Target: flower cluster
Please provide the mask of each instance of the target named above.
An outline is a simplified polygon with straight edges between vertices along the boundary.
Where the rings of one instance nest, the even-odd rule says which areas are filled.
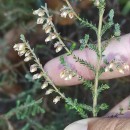
[[[74,18],[74,12],[68,7],[64,5],[60,10],[61,14],[61,17],[66,18],[68,15],[70,19]]]
[[[37,23],[38,24],[43,24],[43,30],[44,30],[46,34],[48,34],[47,38],[45,40],[46,43],[52,41],[52,40],[57,39],[58,41],[57,40],[55,44],[54,45],[55,50],[56,48],[56,53],[60,52],[63,48],[63,45],[61,44],[58,38],[58,35],[55,30],[53,24],[52,20],[52,16],[49,16],[49,14],[45,8],[40,8],[40,9],[33,11],[33,14],[38,16]]]
[[[25,58],[24,61],[27,62],[33,59],[34,59],[35,63],[30,66],[30,72],[32,73],[36,73],[34,74],[32,79],[34,80],[39,79],[43,77],[45,78],[44,75],[44,73],[40,67],[41,67],[41,65],[39,61],[30,49],[31,49],[28,45],[28,43],[17,43],[19,44],[15,44],[13,48],[14,48],[15,51],[17,51],[19,56],[24,56],[25,54]],[[46,89],[48,87],[49,83],[48,79],[47,81],[48,77],[43,84],[42,83],[41,89]],[[52,92],[56,92],[56,90],[54,89],[49,89],[44,93],[47,95],[51,94]],[[58,96],[53,99],[54,104],[55,104],[60,101],[61,97],[62,96]],[[36,72],[39,71],[41,72]]]
[[[65,69],[60,73],[60,77],[63,78],[65,79],[63,80],[71,80],[72,78],[73,76],[74,78],[75,73],[70,70],[67,70]]]
[[[121,73],[124,74],[126,70],[127,72],[129,69],[129,65],[126,63],[120,60],[115,60],[115,59],[109,63],[105,68],[105,72],[112,71],[116,68],[120,74]]]
[[[25,43],[17,43],[19,44],[15,44],[13,48],[14,48],[15,51],[17,51],[19,56],[21,56],[25,55],[25,57],[24,61],[27,62],[31,60],[32,58],[31,54],[27,49],[27,47]]]

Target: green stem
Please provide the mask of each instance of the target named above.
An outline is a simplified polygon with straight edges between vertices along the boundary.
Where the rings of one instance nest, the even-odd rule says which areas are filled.
[[[102,58],[102,44],[101,46],[102,42],[101,44],[102,35],[101,37],[102,26],[103,20],[104,8],[102,7],[103,8],[99,8],[99,20],[98,31],[97,35],[98,43],[98,51],[99,55],[97,56],[98,58],[96,69],[95,81],[93,91],[93,117],[97,117],[97,106],[98,92],[99,77],[100,66]]]

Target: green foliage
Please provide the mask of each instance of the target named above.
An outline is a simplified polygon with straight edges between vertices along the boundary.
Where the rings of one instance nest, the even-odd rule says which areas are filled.
[[[113,20],[114,16],[114,10],[112,8],[109,13],[109,18],[107,22],[106,21],[105,25],[103,25],[102,31],[102,35],[105,34],[106,31],[111,28],[114,24]]]
[[[84,88],[87,90],[88,89],[92,90],[93,85],[92,81],[87,80],[86,79],[83,83]]]
[[[100,104],[102,105],[97,105],[97,114],[101,109],[103,111],[107,109],[108,109],[108,105],[105,103]]]
[[[89,35],[86,34],[84,38],[85,39],[80,39],[81,47],[80,45],[80,50],[81,50],[85,49],[88,44],[89,39]]]
[[[30,116],[34,116],[39,113],[45,113],[45,110],[41,107],[40,106],[42,102],[42,99],[41,99],[37,101],[33,100],[30,95],[29,95],[24,103],[24,104],[21,105],[21,103],[18,99],[17,104],[17,105],[16,109],[20,111],[16,111],[17,120],[18,119],[24,119]]]
[[[92,22],[88,22],[87,18],[86,20],[84,19],[79,20],[82,22],[80,24],[93,30],[97,33],[97,28],[95,24],[94,26]]]
[[[101,84],[103,85],[99,86],[98,91],[98,93],[100,93],[104,91],[105,90],[109,89],[110,87],[106,84]]]
[[[121,33],[120,29],[120,25],[118,23],[116,24],[115,25],[114,36],[118,38],[119,36],[120,38]]]
[[[84,60],[79,58],[80,57],[76,57],[75,54],[73,58],[77,61],[75,62],[78,62],[83,65],[87,67],[94,72],[95,72],[95,67],[91,64]]]
[[[86,110],[87,111],[92,111],[92,107],[85,104],[81,104],[77,102],[77,99],[74,99],[74,102],[71,98],[67,98],[65,102],[67,103],[66,106],[67,108],[71,110],[71,109],[75,109],[82,118],[86,118],[87,116]]]
[[[73,42],[70,48],[71,54],[73,52],[76,47],[76,43],[74,42]]]

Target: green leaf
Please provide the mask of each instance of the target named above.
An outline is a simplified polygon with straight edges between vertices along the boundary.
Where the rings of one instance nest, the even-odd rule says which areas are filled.
[[[80,39],[81,47],[80,45],[80,50],[81,50],[85,49],[88,43],[89,37],[90,36],[86,34],[84,38],[85,39]]]
[[[71,98],[66,98],[65,102],[67,103],[66,106],[67,108],[71,110],[74,109],[75,109],[82,118],[86,118],[87,116],[87,115],[85,110],[90,111],[92,111],[92,107],[85,104],[81,104],[77,102],[77,99],[72,100]]]
[[[118,38],[119,36],[120,38],[121,33],[120,26],[117,22],[117,24],[115,24],[114,36]]]
[[[70,48],[71,54],[73,52],[76,47],[76,43],[74,42],[73,42]]]
[[[98,89],[98,93],[102,93],[101,92],[110,88],[107,84],[102,85],[104,84],[102,84]]]
[[[109,13],[109,18],[107,22],[106,21],[105,25],[103,25],[102,31],[102,35],[105,34],[106,31],[111,28],[114,24],[113,20],[114,16],[114,10],[112,8]]]
[[[45,110],[41,107],[40,106],[42,102],[42,99],[36,100],[38,101],[33,100],[31,96],[29,95],[24,103],[22,105],[21,101],[18,100],[16,104],[17,104],[17,105],[16,109],[12,110],[15,111],[17,119],[24,119],[30,116],[34,116],[39,113],[45,113]]]
[[[77,61],[75,62],[78,62],[83,65],[87,67],[95,73],[95,67],[91,64],[86,61],[83,61],[85,60],[78,58],[80,57],[76,57],[75,54],[73,58]]]

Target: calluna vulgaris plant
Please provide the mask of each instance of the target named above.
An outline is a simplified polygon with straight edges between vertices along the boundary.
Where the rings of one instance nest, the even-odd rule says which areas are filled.
[[[97,44],[94,44],[90,42],[88,33],[87,35],[86,33],[84,38],[80,40],[81,45],[79,49],[79,50],[83,50],[87,47],[91,50],[95,51],[95,52],[97,56],[97,62],[96,66],[93,65],[77,56],[73,53],[74,48],[73,45],[70,49],[66,46],[61,38],[60,34],[57,31],[54,25],[52,20],[52,16],[50,15],[46,4],[43,8],[43,6],[37,10],[33,11],[33,14],[37,16],[37,24],[39,24],[43,25],[42,28],[48,36],[45,40],[46,44],[47,43],[51,41],[56,41],[53,43],[56,53],[60,52],[63,49],[65,49],[67,53],[67,56],[72,56],[76,62],[78,62],[82,65],[90,69],[93,73],[95,78],[93,81],[89,81],[84,78],[65,61],[64,56],[60,56],[60,62],[64,67],[59,76],[65,80],[70,80],[74,77],[77,77],[83,84],[86,87],[92,92],[93,105],[91,106],[84,104],[78,103],[76,98],[74,101],[70,98],[66,97],[65,94],[60,91],[55,85],[44,69],[40,61],[35,54],[33,48],[32,50],[28,42],[22,34],[21,37],[22,43],[15,44],[14,46],[14,50],[17,51],[19,56],[25,56],[25,57],[24,61],[27,62],[31,61],[35,62],[30,66],[30,72],[36,74],[33,74],[33,80],[39,79],[43,79],[44,82],[40,89],[46,89],[46,93],[44,94],[48,95],[52,93],[57,93],[57,95],[54,99],[53,101],[55,104],[61,100],[62,99],[64,99],[66,104],[68,105],[70,109],[75,109],[83,118],[87,117],[87,112],[92,112],[94,118],[95,117],[97,116],[100,110],[104,110],[108,108],[107,104],[103,103],[100,105],[97,103],[99,94],[101,94],[103,90],[109,89],[109,86],[106,84],[99,85],[99,81],[100,77],[103,73],[117,69],[120,73],[124,74],[126,72],[125,71],[129,70],[129,65],[123,61],[122,61],[120,57],[114,57],[113,60],[109,61],[108,60],[103,53],[105,50],[111,39],[115,38],[119,40],[120,40],[120,27],[118,23],[115,24],[113,20],[114,14],[114,10],[110,10],[107,22],[103,23],[103,17],[105,9],[105,0],[93,0],[94,5],[96,6],[99,11],[99,21],[98,26],[93,24],[87,20],[85,19],[80,18],[76,13],[68,0],[64,0],[67,4],[63,6],[60,11],[61,17],[65,18],[68,17],[71,19],[78,19],[82,26],[92,29],[95,33],[97,37]],[[106,41],[102,43],[104,34],[109,30],[112,29],[114,33],[110,35],[112,36],[106,40]],[[104,62],[104,66],[101,66],[102,62]]]

